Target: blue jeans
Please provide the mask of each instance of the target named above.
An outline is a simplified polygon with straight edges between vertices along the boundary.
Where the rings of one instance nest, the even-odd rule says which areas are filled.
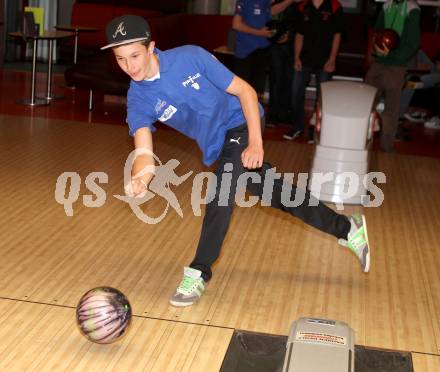
[[[326,72],[322,69],[320,69],[303,66],[301,71],[295,70],[292,86],[292,105],[293,115],[292,119],[293,125],[293,131],[304,130],[304,112],[305,94],[306,88],[311,79],[311,75],[315,73],[317,91],[316,92],[316,102],[319,98],[320,92],[320,83],[331,80],[331,73]]]
[[[436,69],[436,66],[422,50],[419,50],[417,54],[417,64],[424,64],[429,67],[430,73],[420,76],[420,82],[423,83],[423,87],[420,89],[428,89],[432,88],[440,83],[440,71]],[[410,88],[404,88],[401,93],[400,108],[400,118],[407,112],[416,89]]]
[[[401,93],[400,110],[400,117],[407,113],[412,99],[416,90],[412,88],[404,88]],[[424,75],[420,76],[420,81],[424,86],[420,89],[428,89],[432,88],[440,83],[440,72],[435,73],[431,73]]]

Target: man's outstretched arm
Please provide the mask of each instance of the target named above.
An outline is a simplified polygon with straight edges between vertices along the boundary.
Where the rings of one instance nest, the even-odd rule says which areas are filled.
[[[131,184],[134,195],[138,195],[144,191],[154,175],[153,171],[155,166],[153,154],[153,147],[152,134],[150,128],[144,127],[139,129],[135,132],[134,139],[135,150],[146,150],[147,154],[137,155],[133,163],[131,178],[132,176]]]
[[[226,90],[229,93],[238,97],[240,101],[247,124],[249,135],[249,142],[248,147],[242,152],[242,162],[244,167],[251,169],[259,168],[262,166],[264,155],[263,145],[261,129],[261,120],[259,111],[257,95],[255,91],[247,82],[236,76],[235,75],[232,81]]]

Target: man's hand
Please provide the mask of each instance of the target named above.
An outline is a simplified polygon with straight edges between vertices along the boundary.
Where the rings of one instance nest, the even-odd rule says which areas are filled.
[[[283,44],[287,42],[289,37],[289,36],[288,32],[284,33],[277,41],[278,44]]]
[[[265,37],[268,38],[272,37],[276,32],[276,30],[270,29],[266,27],[264,27],[258,30],[260,31],[258,32],[259,36]]]
[[[374,44],[374,47],[375,53],[383,56],[387,56],[390,51],[385,45],[382,45],[382,49],[378,44]]]
[[[295,58],[294,65],[294,69],[297,71],[301,71],[302,69],[302,63],[300,58]]]
[[[132,178],[131,182],[131,186],[132,192],[134,197],[138,197],[142,196],[145,191],[147,191],[147,182],[145,181],[141,178]]]
[[[125,182],[129,184],[125,186],[132,192],[130,196],[141,197],[147,190],[147,186],[154,176],[155,170],[155,165],[153,149],[152,136],[150,129],[146,127],[141,127],[135,133],[134,140],[136,152],[131,168],[130,181],[124,177]]]
[[[154,177],[155,173],[155,165],[149,164],[145,161],[145,157],[139,156],[135,161],[132,172],[130,183],[126,188],[126,195],[133,197],[143,197],[148,190],[148,185]]]
[[[333,59],[328,59],[323,68],[324,71],[330,73],[334,72],[335,70],[335,60]]]
[[[241,157],[242,163],[244,167],[245,168],[250,169],[254,169],[261,168],[263,163],[264,153],[263,147],[261,146],[250,145],[242,152]]]

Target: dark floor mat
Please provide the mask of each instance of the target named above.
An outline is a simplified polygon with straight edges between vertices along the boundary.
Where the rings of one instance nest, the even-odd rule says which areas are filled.
[[[221,372],[281,372],[283,367],[287,337],[240,331],[235,331],[229,346],[221,368]],[[369,348],[361,346],[355,346],[355,372],[413,372],[411,353]]]

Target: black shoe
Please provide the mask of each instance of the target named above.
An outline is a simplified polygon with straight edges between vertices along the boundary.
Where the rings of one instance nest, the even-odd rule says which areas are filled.
[[[312,144],[314,143],[314,132],[315,128],[314,126],[310,126],[308,127],[307,136],[307,143]]]

